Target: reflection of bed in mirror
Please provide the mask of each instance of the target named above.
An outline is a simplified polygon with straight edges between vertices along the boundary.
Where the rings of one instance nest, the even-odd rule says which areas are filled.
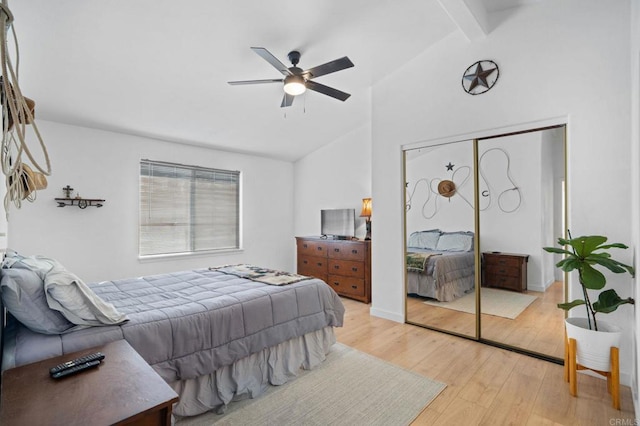
[[[448,302],[460,297],[472,290],[475,283],[475,262],[473,238],[473,233],[464,231],[452,232],[445,232],[436,229],[432,230],[413,232],[408,239],[406,260],[407,266],[407,294],[435,299],[439,301]]]

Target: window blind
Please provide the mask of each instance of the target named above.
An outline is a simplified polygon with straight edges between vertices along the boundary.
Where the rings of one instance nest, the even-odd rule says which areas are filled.
[[[141,256],[150,255],[184,253],[239,248],[240,222],[239,196],[240,190],[240,172],[214,169],[146,160],[140,162],[140,205],[139,252]]]

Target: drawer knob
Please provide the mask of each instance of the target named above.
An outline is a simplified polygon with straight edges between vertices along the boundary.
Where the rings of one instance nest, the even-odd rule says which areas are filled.
[[[319,262],[318,261],[317,266],[322,266],[322,264],[323,263]]]
[[[306,260],[303,261],[304,264],[308,264],[308,261]]]
[[[335,282],[333,283],[335,286],[339,286],[339,282]]]
[[[356,272],[359,270],[357,269],[359,268],[355,267],[350,268],[352,269],[352,271]]]
[[[340,269],[339,265],[334,265],[334,269],[338,270],[339,269]]]
[[[358,250],[357,249],[353,249],[352,252],[352,254],[357,254],[358,252]]]
[[[350,286],[354,289],[357,289],[357,286],[355,285]]]
[[[322,247],[318,246],[317,249],[319,251],[323,250],[322,249]]]
[[[340,252],[340,249],[338,248],[334,248],[334,252]]]
[[[303,244],[303,245],[304,248],[308,248],[308,245],[307,244]]]

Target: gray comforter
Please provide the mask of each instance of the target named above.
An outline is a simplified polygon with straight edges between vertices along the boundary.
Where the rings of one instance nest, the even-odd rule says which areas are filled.
[[[344,306],[337,295],[323,280],[311,279],[283,286],[273,286],[206,269],[89,284],[98,295],[128,317],[130,321],[118,326],[93,327],[61,335],[45,335],[34,333],[21,326],[14,335],[14,356],[16,365],[87,348],[123,338],[127,340],[156,371],[168,382],[202,376],[265,348],[328,326],[343,326]]]
[[[418,272],[414,269],[407,267],[407,293],[432,298],[445,302],[455,300],[475,287],[475,257],[474,252],[437,252],[412,248],[409,250],[419,253],[436,254],[428,258],[423,272]]]

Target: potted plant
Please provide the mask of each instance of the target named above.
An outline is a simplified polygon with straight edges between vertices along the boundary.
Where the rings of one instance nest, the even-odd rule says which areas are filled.
[[[614,289],[608,289],[599,293],[596,301],[592,302],[588,290],[596,291],[601,290],[606,286],[606,276],[595,267],[603,267],[614,273],[630,273],[632,277],[636,275],[633,267],[622,263],[614,259],[608,251],[613,248],[628,249],[626,245],[619,243],[606,244],[608,237],[596,235],[584,236],[572,238],[569,232],[570,239],[558,238],[558,244],[569,248],[543,247],[546,252],[562,254],[566,256],[555,265],[566,272],[577,270],[583,298],[566,303],[559,303],[558,307],[566,311],[576,307],[584,305],[586,310],[587,318],[566,318],[566,325],[568,338],[574,338],[578,343],[578,363],[586,367],[601,371],[609,371],[610,366],[609,349],[613,346],[618,347],[621,334],[619,328],[603,321],[598,322],[595,314],[614,312],[621,304],[634,304],[634,299],[630,298],[622,299]],[[590,354],[591,350],[600,352],[602,349],[602,354]]]

